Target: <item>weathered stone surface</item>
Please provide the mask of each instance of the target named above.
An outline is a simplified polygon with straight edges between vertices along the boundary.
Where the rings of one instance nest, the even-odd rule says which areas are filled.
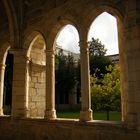
[[[41,119],[36,119],[18,120],[18,124],[16,119],[14,120],[9,119],[11,118],[0,118],[0,129],[1,131],[0,136],[1,140],[45,140],[59,140],[57,139],[66,140],[116,140],[125,140],[123,139],[130,140],[139,140],[140,135],[140,131],[129,130],[125,128],[124,128],[123,124],[99,121],[89,122],[80,122],[77,120],[67,120],[65,119],[48,121]]]
[[[35,117],[41,117],[45,116],[46,119],[56,119],[55,104],[55,74],[54,51],[54,46],[57,35],[64,26],[68,24],[74,25],[77,29],[79,36],[81,51],[81,64],[82,102],[81,117],[83,121],[87,120],[91,120],[90,99],[89,76],[89,69],[87,45],[87,37],[90,26],[94,19],[103,12],[105,11],[117,17],[120,58],[122,93],[122,111],[123,125],[117,125],[113,123],[100,123],[69,121],[68,120],[62,121],[58,120],[50,122],[43,120],[23,120],[17,119],[13,120],[2,118],[0,118],[0,140],[23,140],[29,140],[36,139],[45,140],[59,140],[57,139],[66,140],[88,140],[92,139],[97,140],[125,140],[123,139],[132,140],[139,140],[140,136],[140,87],[140,29],[140,13],[140,8],[138,0],[60,0],[36,0],[12,1],[0,0],[0,55],[1,65],[5,65],[4,58],[5,60],[8,47],[11,47],[10,53],[13,53],[14,57],[14,62],[12,104],[12,118]],[[3,83],[4,72],[2,66],[1,69],[0,76],[1,80],[0,85],[1,90],[0,95],[1,99],[0,114],[3,115],[2,109]]]

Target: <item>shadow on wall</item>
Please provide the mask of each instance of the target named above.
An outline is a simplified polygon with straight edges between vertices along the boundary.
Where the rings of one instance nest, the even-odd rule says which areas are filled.
[[[12,89],[13,73],[13,54],[8,53],[6,60],[6,67],[5,71],[4,86],[4,93],[3,102],[4,100],[3,104],[4,112],[5,115],[9,115],[11,114],[12,100]]]

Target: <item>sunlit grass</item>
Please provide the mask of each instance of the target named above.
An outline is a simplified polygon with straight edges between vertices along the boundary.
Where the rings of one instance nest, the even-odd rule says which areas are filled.
[[[78,112],[74,111],[67,111],[63,112],[57,112],[57,117],[60,118],[68,118],[75,119],[79,119],[80,115],[81,114],[77,111]],[[106,112],[94,112],[93,115],[94,120],[107,120],[107,117]],[[121,121],[121,113],[119,112],[110,112],[110,121]]]

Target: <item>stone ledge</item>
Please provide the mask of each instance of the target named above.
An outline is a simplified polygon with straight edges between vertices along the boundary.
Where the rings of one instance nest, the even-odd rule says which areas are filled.
[[[0,139],[3,140],[36,140],[59,140],[57,139],[66,140],[114,140],[125,140],[123,139],[132,140],[139,140],[140,136],[140,131],[129,130],[123,127],[123,123],[121,122],[112,122],[95,120],[86,122],[79,121],[78,119],[63,119],[59,118],[52,120],[47,120],[43,118],[30,118],[22,119],[12,118],[9,116],[3,116],[1,117],[0,118]]]
[[[22,119],[16,118],[12,118],[12,120],[10,115],[2,115],[4,116],[0,116],[0,120],[7,119],[7,120],[11,119],[11,121],[15,121],[17,120],[23,122],[21,121],[30,122],[35,122],[33,123],[37,122],[50,123],[54,124],[52,123],[57,123],[57,124],[61,123],[66,124],[74,124],[88,126],[106,126],[121,127],[119,128],[123,127],[124,129],[124,124],[123,122],[111,121],[98,120],[86,121],[81,121],[78,119],[71,119],[61,118],[57,118],[52,120],[48,120],[43,117],[39,117],[25,118],[20,118]]]

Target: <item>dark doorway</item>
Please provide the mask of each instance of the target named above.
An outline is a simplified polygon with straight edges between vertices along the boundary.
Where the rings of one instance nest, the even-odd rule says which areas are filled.
[[[13,73],[13,54],[8,53],[7,55],[6,62],[5,74],[4,81],[4,95],[3,99],[4,97],[3,102],[4,113],[5,115],[9,115],[11,114],[12,100],[12,89]]]

